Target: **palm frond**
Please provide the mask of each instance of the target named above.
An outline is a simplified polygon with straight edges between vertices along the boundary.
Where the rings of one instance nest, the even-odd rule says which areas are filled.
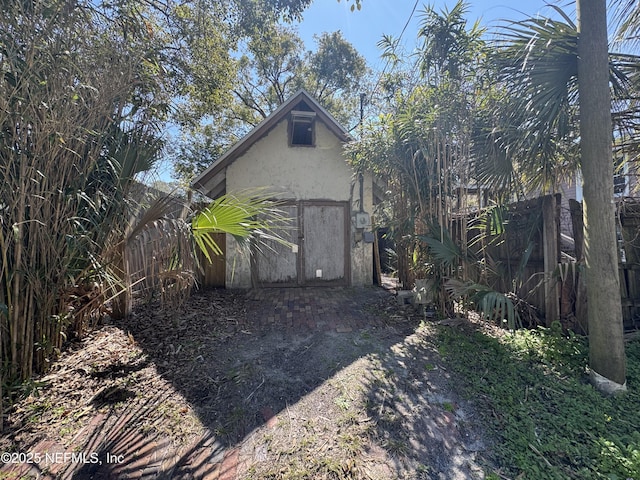
[[[148,208],[144,209],[140,217],[132,219],[127,226],[125,231],[124,240],[126,245],[131,239],[136,237],[142,230],[155,221],[165,218],[169,212],[175,209],[176,201],[176,197],[168,194],[157,197]]]
[[[616,3],[616,8],[613,20],[616,27],[616,42],[626,42],[636,46],[640,38],[640,6],[636,0],[621,0]]]
[[[565,143],[576,137],[577,119],[577,30],[572,23],[540,18],[531,18],[502,27],[502,39],[493,60],[499,72],[498,78],[506,87],[510,95],[508,119],[505,123],[517,128],[505,128],[501,140],[510,147],[512,153],[517,153],[523,170],[540,175],[550,170],[540,169],[540,165],[551,165],[563,149]]]
[[[232,235],[240,245],[245,244],[252,239],[263,242],[268,241],[273,241],[290,246],[290,242],[281,237],[277,232],[285,228],[290,224],[290,220],[278,206],[280,202],[272,200],[272,196],[268,191],[254,190],[231,194],[226,194],[213,201],[211,204],[195,215],[192,221],[192,230],[195,242],[207,259],[211,261],[210,250],[215,254],[222,254],[221,249],[216,243],[212,235],[216,233],[223,233]]]
[[[428,246],[430,255],[436,263],[446,268],[455,267],[463,263],[470,264],[477,261],[472,252],[463,252],[460,246],[452,238],[449,231],[445,229],[441,229],[436,225],[432,225],[430,229],[432,231],[427,235],[417,235],[418,240],[422,241]]]
[[[487,124],[487,128],[479,127],[476,131],[473,138],[471,164],[473,173],[479,184],[485,185],[496,193],[505,190],[513,190],[512,186],[516,181],[516,173],[510,152],[510,148],[503,138],[509,134],[496,127]]]
[[[558,6],[552,6],[560,16],[560,20],[536,17],[502,26],[495,53],[491,58],[498,72],[498,82],[505,87],[508,94],[499,108],[507,105],[507,115],[490,131],[499,133],[479,139],[477,153],[488,155],[489,159],[478,157],[481,177],[491,179],[491,159],[500,159],[500,155],[506,155],[508,159],[517,164],[517,170],[513,171],[530,190],[556,185],[578,166],[578,124],[577,54],[578,34],[576,26]],[[622,139],[627,142],[636,135],[627,135],[636,129],[632,125],[637,97],[633,79],[640,70],[640,62],[635,55],[617,53],[610,55],[610,81],[612,97],[614,101],[614,119],[619,130],[628,133]],[[510,178],[498,172],[498,178],[503,183]]]
[[[450,295],[454,298],[461,299],[466,298],[474,304],[484,318],[497,323],[501,326],[505,323],[508,328],[513,330],[517,327],[521,326],[521,319],[518,311],[509,295],[498,292],[485,285],[469,281],[465,282],[454,279],[449,279],[445,284],[445,288]]]
[[[417,238],[428,245],[430,254],[437,263],[447,268],[458,264],[463,255],[461,250],[454,242],[446,240],[442,241],[436,238],[429,236],[421,235]]]

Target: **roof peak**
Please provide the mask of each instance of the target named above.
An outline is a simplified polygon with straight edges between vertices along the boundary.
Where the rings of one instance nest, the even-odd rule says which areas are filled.
[[[300,88],[280,105],[263,120],[232,146],[220,157],[192,181],[191,186],[197,189],[203,189],[210,180],[236,159],[242,155],[256,142],[264,136],[303,100],[311,110],[317,114],[317,118],[323,122],[341,141],[346,142],[351,138],[347,130],[320,104],[318,100],[305,89]]]

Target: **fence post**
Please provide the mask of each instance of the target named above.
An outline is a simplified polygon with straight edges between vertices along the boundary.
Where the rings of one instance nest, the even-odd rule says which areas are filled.
[[[545,313],[545,318],[546,326],[550,327],[552,322],[560,319],[559,300],[559,292],[558,283],[554,275],[559,263],[559,230],[558,226],[559,218],[559,195],[548,195],[543,198],[542,208],[543,210],[543,244],[544,266]]]
[[[583,265],[584,255],[583,257],[584,245],[584,227],[582,209],[581,203],[573,199],[569,199],[569,204],[571,215],[576,256],[576,267]],[[578,324],[582,330],[582,333],[587,334],[588,330],[587,321],[586,285],[582,274],[578,268],[575,290],[576,291],[575,304],[575,314]]]
[[[115,286],[116,291],[116,295],[113,301],[113,307],[112,316],[117,319],[126,318],[131,312],[131,283],[129,261],[127,257],[128,247],[123,239],[119,245],[115,265],[117,273],[122,277],[118,279],[123,283]]]

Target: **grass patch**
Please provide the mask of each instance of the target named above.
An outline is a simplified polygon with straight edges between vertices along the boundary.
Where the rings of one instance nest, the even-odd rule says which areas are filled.
[[[474,401],[488,431],[494,440],[491,455],[496,468],[494,474],[521,479],[640,479],[640,433],[636,430],[640,424],[640,341],[627,343],[628,375],[628,393],[615,397],[604,397],[589,384],[586,372],[588,359],[586,339],[575,335],[567,336],[555,329],[525,330],[497,337],[477,331],[470,332],[439,326],[439,350],[451,370],[455,372],[462,395]]]

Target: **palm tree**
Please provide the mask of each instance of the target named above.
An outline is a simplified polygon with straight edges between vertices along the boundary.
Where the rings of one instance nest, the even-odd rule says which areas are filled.
[[[455,189],[466,174],[469,134],[476,87],[474,83],[484,54],[483,30],[476,24],[469,26],[465,17],[469,4],[459,0],[451,10],[436,11],[433,6],[425,8],[417,37],[418,46],[414,55],[398,51],[398,41],[387,36],[378,44],[384,51],[383,56],[404,70],[386,76],[383,83],[389,115],[380,117],[379,122],[364,130],[363,138],[353,147],[353,158],[358,167],[375,172],[388,181],[390,221],[398,255],[398,274],[405,287],[413,284],[414,276],[433,273],[428,255],[428,247],[418,236],[433,232],[435,236],[442,240],[451,224],[451,212],[455,197]]]
[[[605,0],[582,1],[578,0],[579,21],[577,26],[558,8],[564,21],[537,18],[516,22],[504,29],[503,42],[498,45],[496,62],[501,73],[499,77],[506,90],[505,103],[509,105],[501,122],[490,133],[479,139],[480,151],[493,154],[478,157],[481,172],[489,179],[493,164],[504,165],[499,160],[518,158],[518,162],[511,160],[511,173],[531,190],[551,189],[564,175],[581,166],[584,184],[586,286],[589,309],[588,318],[592,378],[599,389],[613,392],[624,389],[626,373],[621,306],[620,300],[613,203],[612,116],[611,93],[624,104],[628,104],[631,73],[638,68],[637,58],[621,55],[609,57],[608,50]]]
[[[578,110],[577,67],[577,26],[562,11],[563,21],[540,18],[530,18],[504,27],[491,59],[496,75],[496,81],[501,87],[492,118],[480,126],[474,139],[475,168],[481,182],[513,191],[534,192],[551,192],[568,175],[574,173],[577,167]]]
[[[606,10],[606,0],[577,0],[579,32],[578,51],[578,85],[579,89],[581,162],[584,182],[584,222],[585,256],[589,335],[589,355],[592,380],[599,389],[614,392],[626,389],[626,366],[616,244],[613,197],[611,114],[611,100],[609,86],[609,67]]]

